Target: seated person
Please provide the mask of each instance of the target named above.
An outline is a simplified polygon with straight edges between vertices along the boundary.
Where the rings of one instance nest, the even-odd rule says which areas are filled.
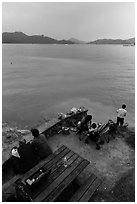
[[[85,131],[88,131],[90,126],[91,126],[92,115],[88,115],[82,119],[78,124],[77,130],[78,128],[77,134],[80,134]]]
[[[52,151],[47,142],[47,140],[45,136],[46,135],[40,134],[39,135],[39,130],[37,129],[33,129],[31,130],[33,137],[34,135],[34,138],[32,142],[32,146],[36,156],[38,160],[38,161],[50,155],[51,153],[52,155]]]
[[[84,124],[85,123],[86,125],[87,123],[90,128],[91,125],[92,120],[91,122],[92,119],[92,115],[87,115],[85,118]]]
[[[104,142],[100,137],[100,135],[98,131],[98,127],[97,123],[92,123],[91,128],[92,129],[89,129],[88,137],[87,139],[86,137],[85,143],[88,143],[88,138],[92,141],[94,141],[96,144],[96,149],[100,150],[98,149],[100,149],[100,144],[104,144]]]
[[[26,172],[32,168],[37,164],[37,160],[33,150],[32,147],[33,146],[29,143],[26,144],[26,140],[24,139],[23,139],[19,141],[19,146],[18,151],[20,158],[20,171],[21,173],[25,173]]]

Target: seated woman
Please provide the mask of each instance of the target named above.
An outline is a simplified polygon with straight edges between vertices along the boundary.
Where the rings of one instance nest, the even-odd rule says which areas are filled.
[[[26,145],[26,141],[25,139],[21,139],[19,142],[19,147],[14,147],[12,150],[12,163],[13,169],[15,173],[15,174],[24,173],[31,169],[32,168],[37,164],[37,161],[31,145],[32,144],[28,143]]]
[[[95,142],[96,144],[96,149],[99,150],[100,148],[100,144],[104,144],[104,141],[102,140],[98,131],[98,127],[97,123],[92,123],[91,128],[89,131],[88,136],[85,141],[85,143],[88,143],[88,139],[90,139],[90,140]]]
[[[23,173],[27,172],[29,170],[35,166],[38,162],[36,157],[32,148],[32,145],[30,143],[26,143],[26,141],[27,140],[23,139],[19,141],[19,146],[18,151],[20,158],[20,171]]]

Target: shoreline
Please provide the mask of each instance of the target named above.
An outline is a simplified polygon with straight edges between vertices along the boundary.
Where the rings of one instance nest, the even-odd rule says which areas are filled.
[[[16,127],[10,126],[10,124],[6,123],[4,124],[3,122],[2,131],[2,163],[6,162],[9,159],[11,155],[11,149],[16,146],[18,147],[18,143],[21,138],[23,137],[26,141],[26,142],[30,142],[33,138],[33,137],[30,130],[21,130]],[[78,112],[75,114],[69,115],[65,114],[66,116],[64,119],[60,120],[57,116],[47,122],[43,123],[40,124],[42,125],[37,126],[33,126],[33,128],[37,128],[38,129],[40,134],[42,133],[46,135],[47,137],[51,135],[56,134],[60,128],[61,128],[63,123],[65,123],[69,122],[74,119],[79,118],[79,120],[81,120],[80,117],[81,118],[89,111],[84,108],[82,111]]]
[[[116,202],[125,201],[134,202],[134,198],[135,192],[134,193],[135,186],[134,188],[135,175],[134,177],[135,161],[134,159],[135,155],[135,127],[131,126],[126,127],[119,127],[118,132],[115,139],[112,139],[109,144],[105,142],[100,151],[95,150],[94,144],[86,145],[80,141],[78,139],[75,135],[75,133],[71,133],[68,138],[66,135],[60,134],[60,136],[54,132],[54,128],[53,127],[54,136],[50,135],[47,135],[49,144],[54,151],[59,148],[62,144],[66,145],[75,152],[79,154],[84,158],[91,162],[91,163],[84,173],[79,176],[79,181],[82,185],[84,179],[91,171],[104,180],[102,186],[98,192],[92,198],[91,202]],[[30,140],[32,136],[30,132],[30,134],[24,134],[24,138]],[[41,131],[46,130],[45,124],[40,125]],[[54,124],[55,119],[51,125],[51,121],[47,123],[47,127]],[[46,131],[44,133],[46,136]],[[56,118],[56,122],[58,121]],[[125,186],[125,188],[122,187]]]
[[[12,125],[6,122],[5,124],[3,121],[2,126],[2,165],[11,155],[11,150],[14,146],[18,146],[18,141],[23,137],[28,142],[32,140],[33,138],[33,137],[29,129],[19,129],[17,126],[15,127]],[[41,133],[55,124],[60,121],[56,118],[53,119],[38,126],[37,127]],[[127,131],[133,132],[134,135],[135,133],[135,126],[128,126],[128,130]]]

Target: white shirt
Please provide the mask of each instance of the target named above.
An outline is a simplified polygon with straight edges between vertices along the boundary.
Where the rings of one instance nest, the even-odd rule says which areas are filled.
[[[117,117],[124,118],[126,115],[127,111],[125,109],[121,108],[117,110],[117,114],[118,112]]]

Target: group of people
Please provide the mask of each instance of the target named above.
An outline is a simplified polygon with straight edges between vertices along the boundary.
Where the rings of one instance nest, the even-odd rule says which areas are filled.
[[[39,134],[39,130],[37,129],[32,129],[31,132],[34,138],[32,142],[26,143],[26,139],[21,139],[19,142],[19,147],[16,147],[12,148],[12,162],[14,171],[16,174],[20,173],[24,173],[26,172],[34,166],[42,159],[48,156],[52,153],[52,151],[49,145],[46,138],[44,134]],[[100,144],[103,144],[104,142],[100,136],[99,128],[99,124],[95,122],[92,121],[92,115],[88,115],[85,117],[78,123],[77,128],[77,132],[80,136],[80,140],[81,140],[81,136],[83,132],[86,132],[87,138],[86,136],[85,143],[89,143],[89,140],[94,141],[96,144],[96,149],[100,150]],[[125,104],[123,104],[121,108],[117,110],[117,121],[116,126],[121,125],[119,126],[123,126],[124,122],[124,118],[125,118],[127,113]],[[113,132],[115,127],[113,121],[109,121],[109,132]]]
[[[100,134],[99,130],[100,124],[93,122],[92,121],[92,115],[88,115],[82,119],[78,124],[77,126],[77,130],[78,130],[76,134],[79,134],[79,138],[81,141],[81,136],[83,132],[86,133],[87,136],[85,140],[85,143],[88,143],[89,141],[90,140],[95,142],[96,144],[96,149],[100,150],[100,144],[104,144],[104,142],[100,136]],[[108,132],[110,135],[111,133],[114,139],[115,135],[114,137],[113,133],[116,133],[117,127],[118,125],[123,126],[124,124],[124,117],[125,119],[127,112],[125,103],[124,105],[123,103],[122,107],[117,110],[117,122],[115,123],[111,120],[108,121],[108,125],[109,129]]]
[[[13,169],[16,174],[20,173],[24,173],[26,172],[33,167],[42,159],[48,156],[53,152],[47,142],[45,135],[41,134],[39,134],[39,130],[37,129],[32,129],[31,132],[34,138],[32,141],[33,142],[26,143],[26,140],[22,138],[19,142],[19,147],[16,147],[12,148],[12,161]]]
[[[85,139],[86,137],[85,141],[86,145],[89,141],[89,140],[94,141],[96,144],[96,149],[100,150],[98,149],[100,149],[100,144],[103,144],[104,143],[100,136],[98,129],[99,125],[98,123],[94,122],[92,122],[92,115],[87,115],[87,116],[82,118],[82,120],[78,122],[77,130],[78,130],[76,134],[80,135],[79,136],[80,141],[82,139],[82,135],[84,132],[86,136]]]

